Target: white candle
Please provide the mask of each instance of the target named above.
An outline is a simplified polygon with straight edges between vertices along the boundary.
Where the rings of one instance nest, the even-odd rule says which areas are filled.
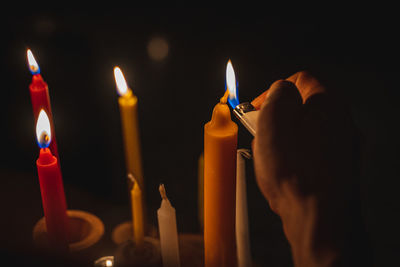
[[[175,208],[171,204],[166,195],[165,187],[162,183],[159,188],[160,193],[162,198],[161,207],[157,210],[160,239],[163,267],[179,267],[180,265],[178,238],[176,219],[176,215]]]
[[[243,267],[252,266],[252,262],[250,248],[250,243],[248,221],[247,197],[246,188],[245,159],[245,157],[250,159],[251,155],[248,149],[237,149],[237,170],[236,193],[236,237],[237,245],[238,267]]]

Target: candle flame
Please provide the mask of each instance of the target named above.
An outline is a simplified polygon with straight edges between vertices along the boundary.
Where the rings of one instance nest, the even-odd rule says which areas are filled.
[[[114,73],[115,81],[117,86],[117,90],[119,95],[122,96],[126,95],[128,93],[129,89],[124,76],[121,70],[117,65],[114,69]]]
[[[38,74],[40,73],[40,69],[38,64],[33,55],[30,49],[28,49],[27,52],[27,56],[29,69],[32,74]]]
[[[229,96],[228,101],[232,108],[235,108],[239,103],[237,91],[237,84],[234,71],[231,60],[229,60],[227,64],[226,73],[226,90],[230,91],[229,92]]]
[[[51,139],[51,128],[49,119],[46,113],[42,108],[39,114],[36,126],[36,136],[38,144],[40,148],[46,148],[50,145]]]

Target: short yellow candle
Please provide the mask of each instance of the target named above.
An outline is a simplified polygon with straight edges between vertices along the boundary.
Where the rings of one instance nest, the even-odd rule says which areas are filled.
[[[133,238],[135,242],[136,246],[142,246],[144,238],[143,212],[142,197],[142,195],[140,187],[138,183],[134,177],[130,174],[129,173],[128,177],[133,183],[132,189],[130,190],[131,200],[132,215],[133,233]]]
[[[132,173],[139,183],[140,188],[144,189],[144,183],[141,158],[141,153],[138,122],[137,107],[137,98],[128,87],[125,79],[119,67],[114,67],[114,74],[117,86],[118,92],[120,96],[118,100],[119,103],[123,137],[125,152],[125,157],[127,173]]]

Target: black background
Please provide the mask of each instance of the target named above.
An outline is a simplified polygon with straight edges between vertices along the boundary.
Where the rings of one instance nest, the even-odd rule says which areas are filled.
[[[68,206],[93,212],[105,222],[108,240],[113,227],[130,217],[126,184],[119,112],[113,72],[113,66],[120,66],[130,86],[139,99],[139,115],[149,220],[156,225],[155,213],[160,203],[158,183],[165,183],[168,195],[177,211],[178,228],[180,232],[198,232],[197,209],[197,161],[203,147],[203,125],[210,119],[212,109],[224,92],[226,61],[231,58],[238,79],[241,102],[252,100],[275,80],[285,78],[298,71],[306,69],[312,71],[329,87],[338,92],[349,105],[356,123],[363,135],[365,145],[362,187],[365,192],[363,206],[367,226],[374,249],[376,266],[394,266],[399,261],[396,255],[399,249],[398,190],[399,108],[398,67],[398,30],[396,16],[388,10],[372,10],[337,11],[329,6],[318,11],[305,8],[292,12],[256,7],[231,9],[125,8],[112,8],[89,12],[73,10],[47,10],[22,7],[5,10],[1,19],[2,31],[1,52],[2,57],[0,110],[1,118],[0,179],[1,235],[3,251],[29,251],[32,226],[42,215],[40,194],[35,163],[38,154],[28,86],[31,80],[26,61],[26,48],[32,50],[41,68],[42,74],[49,87]],[[262,266],[291,266],[290,251],[282,232],[279,219],[273,214],[257,188],[252,170],[252,162],[248,161],[249,218],[251,227],[253,255]],[[147,44],[155,37],[164,38],[170,46],[168,56],[162,61],[152,61],[147,52]],[[251,136],[240,126],[239,147],[250,148]]]

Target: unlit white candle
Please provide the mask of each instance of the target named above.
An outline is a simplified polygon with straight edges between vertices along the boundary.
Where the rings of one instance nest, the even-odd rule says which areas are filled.
[[[236,199],[236,237],[237,245],[238,267],[243,267],[252,266],[252,261],[251,257],[250,244],[249,230],[248,223],[248,213],[247,200],[246,185],[245,162],[245,157],[248,158],[250,157],[250,152],[246,149],[237,149],[237,164]]]
[[[160,238],[161,250],[163,266],[166,267],[179,267],[180,265],[178,237],[176,219],[176,215],[175,208],[171,204],[166,195],[164,185],[160,185],[160,188],[159,188],[162,199],[161,206],[157,212],[158,218],[158,222]]]

